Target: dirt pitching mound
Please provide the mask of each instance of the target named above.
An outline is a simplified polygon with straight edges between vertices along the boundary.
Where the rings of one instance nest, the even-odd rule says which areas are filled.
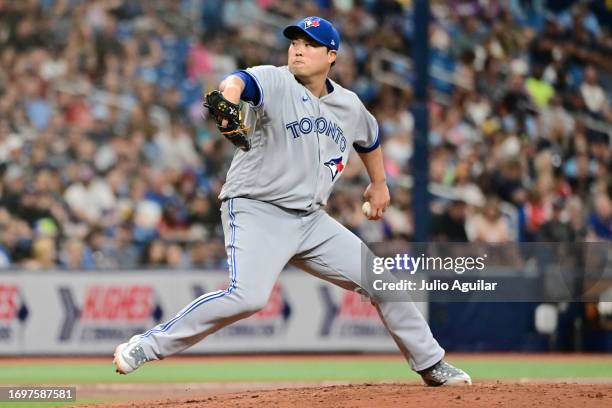
[[[542,383],[508,383],[496,382],[477,384],[471,387],[446,387],[433,388],[414,383],[374,384],[347,385],[322,387],[285,388],[224,394],[220,395],[135,402],[104,405],[115,408],[126,407],[151,407],[228,408],[264,407],[345,408],[375,408],[408,406],[428,408],[455,407],[485,408],[496,407],[536,407],[577,408],[612,407],[612,384]]]

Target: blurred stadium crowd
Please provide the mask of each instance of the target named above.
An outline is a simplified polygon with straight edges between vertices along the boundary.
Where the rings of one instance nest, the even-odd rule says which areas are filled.
[[[332,20],[341,32],[343,44],[331,78],[357,93],[379,121],[393,203],[381,224],[367,221],[361,213],[361,195],[368,180],[356,156],[350,163],[326,210],[367,241],[410,239],[412,232],[410,184],[413,131],[411,112],[410,69],[398,62],[412,44],[412,6],[410,1],[337,0],[301,1],[119,0],[0,0],[0,268],[60,268],[71,269],[155,267],[225,268],[225,256],[217,197],[233,153],[233,146],[218,135],[213,123],[202,116],[200,96],[233,70],[261,64],[285,65],[286,45],[279,28],[306,15],[322,15]],[[431,38],[430,171],[432,186],[432,239],[455,241],[586,241],[612,239],[612,161],[610,141],[612,117],[612,1],[454,0],[431,2]],[[382,49],[389,56],[379,64]]]

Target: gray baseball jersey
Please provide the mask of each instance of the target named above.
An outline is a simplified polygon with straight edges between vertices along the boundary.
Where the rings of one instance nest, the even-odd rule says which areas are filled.
[[[190,303],[174,317],[142,334],[139,342],[147,360],[160,359],[179,352],[196,343],[223,327],[252,314],[264,306],[279,275],[289,262],[313,275],[350,290],[367,290],[362,273],[362,252],[373,256],[360,239],[321,209],[342,172],[352,144],[358,151],[369,151],[378,147],[378,128],[375,120],[366,110],[355,94],[332,82],[333,92],[317,99],[293,77],[286,67],[261,66],[246,70],[259,85],[260,105],[254,107],[248,124],[252,125],[251,150],[247,152],[237,149],[227,179],[220,196],[223,200],[222,217],[230,276],[228,288],[204,294]],[[376,300],[376,307],[391,335],[415,371],[430,367],[443,358],[444,351],[434,338],[425,320],[413,303]]]
[[[355,93],[330,80],[327,85],[333,87],[333,91],[320,98],[315,97],[310,91],[296,80],[287,67],[257,66],[244,71],[254,79],[258,86],[261,98],[259,105],[254,107],[251,124],[255,130],[250,134],[252,149],[247,152],[237,150],[228,173],[226,182],[220,194],[222,200],[234,197],[245,197],[269,202],[287,209],[313,211],[326,203],[334,184],[340,177],[347,162],[351,146],[361,152],[366,152],[378,147],[378,126],[376,120],[365,108]]]

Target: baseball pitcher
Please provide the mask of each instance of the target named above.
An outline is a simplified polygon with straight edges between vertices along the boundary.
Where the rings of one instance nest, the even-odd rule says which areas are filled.
[[[290,41],[287,66],[257,66],[233,73],[222,81],[218,90],[206,95],[204,104],[214,118],[221,133],[237,147],[226,181],[220,194],[222,217],[230,275],[227,289],[204,294],[193,301],[171,319],[117,346],[113,357],[117,372],[127,375],[149,361],[164,358],[180,352],[227,325],[251,315],[265,306],[278,275],[287,264],[295,265],[313,275],[349,290],[362,290],[361,253],[364,246],[361,240],[323,210],[334,184],[340,178],[352,148],[358,152],[371,180],[363,196],[370,205],[369,219],[378,220],[389,204],[390,198],[386,182],[377,123],[355,94],[329,79],[328,74],[336,58],[340,43],[339,33],[326,19],[312,16],[284,29],[283,33]],[[431,386],[472,384],[468,374],[443,361],[444,351],[434,338],[425,320],[413,303],[376,301],[372,299],[388,330],[412,368]],[[252,113],[245,123],[241,101],[248,103]]]

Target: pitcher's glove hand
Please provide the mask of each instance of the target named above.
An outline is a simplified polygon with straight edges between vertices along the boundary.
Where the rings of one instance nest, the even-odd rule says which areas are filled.
[[[205,95],[203,104],[208,110],[216,122],[217,127],[221,133],[237,147],[245,151],[249,151],[251,147],[250,142],[247,137],[248,128],[242,123],[241,110],[240,104],[235,104],[227,100],[220,91],[215,90]]]

